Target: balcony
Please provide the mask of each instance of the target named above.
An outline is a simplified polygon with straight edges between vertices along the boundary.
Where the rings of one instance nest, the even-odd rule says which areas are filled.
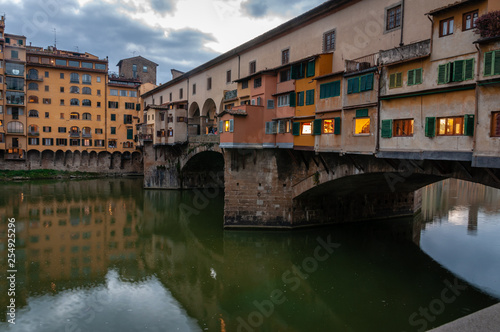
[[[28,131],[28,135],[31,136],[39,136],[40,134],[40,132],[38,131]]]
[[[82,138],[92,138],[92,134],[91,133],[83,132],[82,133]]]
[[[69,135],[71,138],[79,138],[80,136],[80,132],[70,132]]]
[[[228,101],[233,100],[237,98],[237,90],[233,90],[229,91],[226,91],[224,95],[224,101]]]
[[[139,140],[146,141],[153,141],[153,135],[151,134],[141,134],[141,132],[138,136]]]
[[[430,55],[430,39],[423,41],[384,51],[380,51],[380,64],[385,65],[393,63],[411,60]]]
[[[43,77],[40,77],[36,75],[28,75],[30,74],[26,75],[26,80],[31,81],[42,82],[44,81]]]
[[[377,66],[378,58],[379,54],[378,53],[374,53],[374,54],[369,55],[359,58],[352,60],[346,60],[345,63],[345,70],[347,73],[352,72],[361,71]]]
[[[20,146],[18,147],[12,147],[12,145],[10,145],[8,149],[5,150],[4,160],[18,160],[23,161],[25,158],[25,154],[24,150],[22,150]]]

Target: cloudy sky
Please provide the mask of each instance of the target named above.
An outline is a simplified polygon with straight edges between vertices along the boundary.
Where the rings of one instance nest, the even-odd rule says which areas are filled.
[[[159,64],[158,71],[158,82],[163,83],[171,79],[170,69],[174,68],[183,71],[187,71],[247,41],[324,2],[324,0],[99,0],[0,0],[0,13],[6,15],[6,33],[26,35],[28,44],[46,47],[53,44],[56,37],[58,49],[93,53],[101,58],[109,57],[109,71],[118,71],[116,65],[120,59],[141,55]]]

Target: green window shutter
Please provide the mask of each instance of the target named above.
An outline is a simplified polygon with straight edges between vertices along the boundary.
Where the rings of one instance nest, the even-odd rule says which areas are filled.
[[[433,137],[435,136],[436,126],[436,118],[434,117],[426,117],[425,132],[425,136],[428,137]]]
[[[234,130],[234,119],[230,119],[229,121],[229,125],[230,129],[229,127],[229,132],[231,132],[231,134]]]
[[[352,93],[359,93],[360,91],[360,78],[358,77],[352,79],[353,81]]]
[[[291,68],[291,79],[297,79],[298,75],[298,65],[293,65]]]
[[[364,117],[368,117],[369,115],[368,109],[358,109],[360,110],[356,110],[356,118]]]
[[[222,133],[223,131],[223,121],[219,121],[219,133]]]
[[[402,87],[402,72],[398,72],[400,73],[396,73],[396,87]]]
[[[443,64],[438,66],[438,84],[443,84],[447,83],[446,79],[447,75],[447,64]]]
[[[366,91],[366,84],[367,76],[365,75],[366,76],[361,76],[360,79],[360,91]]]
[[[407,81],[407,85],[410,86],[415,84],[415,70],[409,70],[407,74],[408,76]]]
[[[336,135],[340,135],[341,133],[341,117],[337,117],[335,118],[334,119],[334,134]]]
[[[127,129],[127,139],[133,139],[133,129]]]
[[[289,106],[294,107],[296,106],[296,94],[295,92],[291,92],[289,96]]]
[[[315,61],[313,60],[314,61],[309,61],[307,64],[307,77],[310,77],[315,76]]]
[[[292,135],[295,136],[299,136],[300,134],[300,122],[293,122],[292,131]]]
[[[474,127],[475,123],[474,119],[475,119],[473,114],[466,114],[464,117],[464,135],[467,136],[473,136],[474,134]]]
[[[127,115],[124,115],[124,124],[127,124]]]
[[[493,52],[488,52],[484,54],[484,76],[491,76],[493,73],[493,65],[495,52],[491,51]]]
[[[304,106],[304,91],[300,92],[298,92],[297,95],[297,106]]]
[[[315,119],[313,122],[313,135],[321,135],[322,127],[321,129],[322,124],[322,120],[320,119]]]
[[[500,75],[500,50],[498,50],[494,52],[493,63],[493,74],[496,75]]]
[[[333,90],[333,94],[334,98],[336,96],[340,96],[340,94],[341,82],[339,81],[334,81],[336,82],[332,82],[334,83]],[[499,53],[500,55],[500,52]]]
[[[465,60],[464,73],[464,79],[466,80],[470,80],[474,78],[474,58],[470,59]]]
[[[367,75],[366,76],[366,91],[374,90],[373,89],[374,74],[372,73]]]
[[[328,93],[327,92],[328,88],[329,88],[328,84],[321,84],[320,87],[320,99],[324,99],[327,98]]]
[[[353,93],[353,79],[348,79],[347,94],[349,94]]]
[[[419,69],[415,69],[415,75],[414,84],[421,84],[423,80],[423,69],[421,68],[417,68]]]
[[[312,90],[308,90],[306,93],[306,105],[314,105],[314,97],[315,91],[313,88]]]
[[[396,77],[396,73],[395,75],[394,73],[390,75],[389,82],[389,88],[395,88]]]
[[[453,63],[453,76],[452,81],[457,82],[463,81],[464,79],[464,71],[465,61],[463,60],[458,60]]]
[[[381,137],[386,138],[391,138],[392,136],[392,120],[382,120],[381,123]]]

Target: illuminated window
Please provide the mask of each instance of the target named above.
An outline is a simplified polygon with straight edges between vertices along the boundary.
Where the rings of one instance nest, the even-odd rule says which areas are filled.
[[[370,118],[356,118],[355,121],[355,134],[358,135],[365,135],[370,133]]]
[[[459,135],[463,135],[464,131],[464,118],[462,117],[450,117],[446,118],[439,118],[438,121],[438,135],[443,136]]]
[[[308,135],[312,134],[312,123],[310,122],[303,122],[305,123],[301,123],[301,134],[304,135]]]
[[[414,120],[412,119],[402,119],[398,120],[393,120],[393,127],[394,137],[396,137],[413,136]]]
[[[323,122],[323,133],[327,134],[331,134],[334,133],[334,120],[332,119],[325,119]]]
[[[230,122],[231,121],[228,120],[224,121],[224,130],[225,132],[229,132],[230,130]]]
[[[491,136],[494,137],[500,137],[500,112],[495,112],[493,113],[492,114],[492,125]]]

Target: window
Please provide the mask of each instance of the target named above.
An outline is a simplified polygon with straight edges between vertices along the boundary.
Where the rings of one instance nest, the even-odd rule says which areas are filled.
[[[43,98],[43,104],[51,104],[51,98]]]
[[[48,146],[52,146],[53,144],[53,138],[43,138],[43,145]]]
[[[28,144],[31,145],[39,145],[39,138],[28,138]]]
[[[133,103],[127,103],[126,101],[125,105],[125,109],[132,110],[136,109],[135,108],[135,104]]]
[[[242,84],[242,89],[247,89],[248,87],[249,81],[247,80],[243,80],[241,84]]]
[[[290,57],[290,50],[288,49],[284,49],[286,50],[282,50],[281,59],[281,61],[282,65],[287,64],[289,63]]]
[[[169,95],[169,101],[171,102],[173,97],[172,94],[172,92],[170,92]],[[146,106],[147,105],[143,106],[146,107]]]
[[[74,93],[79,94],[80,92],[80,90],[78,86],[71,86],[70,89],[70,93]]]
[[[437,136],[449,136],[462,135],[471,136],[473,135],[474,119],[474,115],[466,115],[464,116],[454,117],[438,118],[437,121],[438,126],[437,131]]]
[[[348,80],[347,93],[350,94],[357,93],[365,91],[373,90],[374,73],[373,75],[373,73],[370,74],[349,79]]]
[[[68,66],[75,67],[80,67],[80,63],[77,61],[69,60],[68,62]]]
[[[101,96],[101,91],[99,88],[97,91],[97,96]]]
[[[91,101],[89,99],[85,99],[83,100],[82,101],[82,106],[90,107],[91,105]]]
[[[113,96],[118,96],[118,90],[116,89],[110,89],[110,95]]]
[[[497,51],[492,51],[484,53],[484,76],[499,75],[500,75],[500,50],[495,50]]]
[[[65,60],[60,59],[56,59],[55,62],[56,65],[59,66],[67,66],[67,61]]]
[[[192,94],[195,95],[196,95],[196,84],[193,84],[192,87]]]
[[[422,74],[422,68],[418,68],[418,69],[409,70],[407,80],[408,78],[407,84],[408,86],[421,84],[423,75]]]
[[[209,77],[207,79],[207,90],[211,90],[212,88],[212,79],[213,78]]]
[[[463,25],[462,31],[470,30],[474,28],[476,28],[476,21],[478,17],[478,10],[476,10],[471,12],[463,14],[463,21],[462,19]]]
[[[71,112],[73,113],[70,113],[70,119],[74,120],[78,120],[80,118],[79,113],[75,112]]]
[[[50,115],[49,112],[45,112],[45,118],[49,118]]]
[[[111,114],[110,117],[111,121],[116,121],[116,114]]]
[[[453,34],[454,30],[454,19],[452,16],[451,18],[445,19],[440,21],[440,30],[439,32],[441,37]]]
[[[73,83],[79,83],[79,74],[77,73],[71,73],[70,76],[70,82]]]
[[[278,107],[290,106],[289,105],[289,99],[290,95],[288,94],[284,95],[282,95],[278,96]]]
[[[474,78],[474,59],[459,60],[439,65],[438,68],[438,84],[445,84],[451,82],[458,82],[466,80],[470,80]]]
[[[94,143],[95,145],[93,146],[98,147],[104,147],[104,140],[95,140]]]
[[[262,86],[262,79],[260,76],[259,78],[255,78],[254,81],[254,88],[258,88]]]
[[[49,86],[47,85],[45,85],[44,90],[45,88],[45,92],[49,92]]]
[[[129,96],[131,97],[135,97],[136,99],[137,95],[137,91],[129,91]]]
[[[70,146],[80,146],[80,139],[70,139]]]
[[[23,78],[13,77],[6,77],[5,81],[7,86],[7,89],[11,90],[24,91],[24,80]],[[38,90],[38,84],[36,83],[30,83],[28,86],[28,90]]]
[[[66,133],[67,130],[66,127],[58,127],[58,133]]]
[[[106,65],[104,64],[100,64],[96,63],[95,65],[95,69],[102,70],[106,70]]]
[[[5,74],[7,75],[18,76],[23,77],[25,72],[24,66],[23,64],[13,63],[7,62],[5,66]]]
[[[127,97],[127,90],[120,90],[120,96],[123,97]]]
[[[127,128],[127,139],[131,140],[132,138],[133,140],[133,128]]]
[[[28,134],[31,135],[39,135],[39,131],[38,126],[34,125],[30,125],[29,127],[28,125]]]
[[[118,102],[109,101],[108,103],[108,107],[110,108],[117,109],[118,107]]]
[[[28,116],[34,118],[38,118],[39,116],[39,112],[36,110],[30,110],[28,114]]]
[[[287,69],[280,72],[280,82],[282,82],[289,81],[291,78],[291,74],[290,69]]]
[[[356,111],[354,134],[357,135],[369,135],[370,133],[370,119],[368,109],[361,109]]]
[[[306,68],[306,64],[304,63],[298,63],[300,64],[296,64],[291,67],[291,79],[298,80],[296,79],[301,79],[305,77]]]
[[[64,99],[60,99],[60,105],[64,105],[65,103]]]
[[[226,83],[230,83],[232,82],[231,71],[232,70],[228,70],[227,72],[226,70]]]
[[[301,92],[297,92],[297,106],[304,106],[304,93],[303,91]]]
[[[110,133],[114,135],[115,133],[116,135],[116,127],[111,127],[110,129]]]
[[[60,87],[60,93],[64,93],[64,87]]]
[[[132,124],[133,122],[132,115],[129,115],[125,114],[124,117],[124,124]]]
[[[306,99],[305,104],[308,105],[314,105],[315,94],[315,90],[313,89],[311,90],[307,90],[306,93]]]
[[[22,134],[24,133],[24,127],[22,123],[17,121],[12,121],[7,124],[7,133]]]
[[[60,79],[64,79],[64,73],[60,73]],[[56,62],[57,64],[57,59]]]
[[[183,97],[183,88],[180,88],[179,91],[179,99],[182,99]]]
[[[99,76],[96,77],[96,82],[99,83],[101,82],[101,77]],[[96,70],[97,68],[98,64],[97,66],[96,64]]]
[[[320,99],[322,99],[340,96],[340,88],[341,84],[339,79],[339,81],[329,82],[331,83],[325,83],[320,85]]]
[[[11,53],[11,58],[14,59],[19,59],[18,51],[14,50],[12,50]]]
[[[50,72],[46,71],[45,70],[44,75],[47,79],[49,77],[49,73]]]
[[[93,69],[93,64],[89,62],[82,62],[81,65],[82,69],[83,68]]]
[[[500,137],[500,112],[494,112],[492,113],[491,128],[491,136],[494,137]]]
[[[291,120],[279,120],[278,123],[278,133],[288,133],[290,132],[291,124]]]
[[[91,120],[91,114],[89,113],[83,113],[82,115],[82,119],[85,120]]]
[[[302,135],[311,135],[312,133],[312,123],[310,122],[304,122],[300,124],[301,131],[300,129],[301,136]]]
[[[327,119],[323,120],[323,133],[326,134],[332,134],[339,135],[341,132],[341,117],[337,117],[333,119]]]
[[[70,100],[70,105],[73,106],[79,106],[80,103],[78,99],[73,98],[73,99]]]
[[[97,121],[101,121],[101,115],[97,115]]]
[[[396,73],[390,74],[389,83],[389,87],[390,89],[395,88],[402,87],[402,80],[403,82],[402,76],[402,72],[400,72]]]
[[[249,64],[249,73],[250,75],[255,73],[256,71],[256,61],[251,61]]]
[[[223,121],[223,126],[224,132],[233,132],[234,130],[234,121],[232,118],[231,120],[227,120]]]
[[[38,97],[36,96],[29,96],[28,102],[31,103],[38,103],[39,101]]]
[[[34,83],[32,82],[28,84],[28,90],[33,90],[38,91],[39,88],[37,83]]]
[[[87,87],[85,87],[82,89],[82,93],[87,95],[91,95],[91,88]]]
[[[143,72],[146,73],[148,72],[148,67],[147,66],[143,66]]]
[[[323,49],[325,53],[328,52],[334,51],[335,49],[335,43],[336,31],[334,30],[330,31],[329,31],[323,34]]]
[[[276,134],[277,132],[277,122],[275,121],[270,121],[265,123],[265,134]]]
[[[401,26],[401,17],[402,17],[401,13],[401,9],[402,9],[401,5],[398,5],[391,8],[387,9],[386,16],[386,31],[388,31],[397,28]]]
[[[91,128],[89,127],[83,127],[82,130],[82,136],[85,137],[91,137]]]
[[[56,141],[56,145],[61,146],[67,146],[67,139],[65,139],[57,138]]]
[[[102,134],[103,133],[103,129],[101,128],[96,128],[95,130],[95,134]]]
[[[408,137],[413,136],[414,119],[400,119],[396,120],[381,120],[381,138],[402,137]]]

